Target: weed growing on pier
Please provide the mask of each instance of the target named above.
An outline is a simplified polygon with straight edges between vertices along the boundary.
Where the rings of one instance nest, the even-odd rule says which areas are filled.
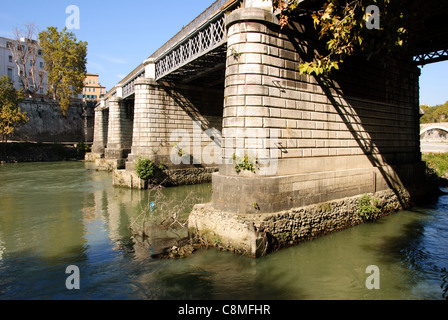
[[[239,174],[241,171],[245,170],[255,173],[255,162],[247,156],[245,156],[241,158],[237,158],[235,154],[233,154],[233,159],[235,162],[235,172]]]
[[[179,157],[182,157],[188,155],[188,153],[181,148],[176,142],[173,147],[176,151]]]
[[[139,157],[139,158],[135,166],[135,170],[139,178],[144,180],[148,180],[162,175],[165,169],[164,165],[162,163],[158,166],[155,165],[153,161]]]
[[[230,48],[231,54],[235,60],[239,60],[239,59],[242,54],[242,53],[237,52],[235,48],[231,48],[231,50]]]
[[[367,194],[364,194],[358,201],[358,214],[365,220],[371,220],[375,219],[380,212],[380,209],[376,206],[378,206],[378,200],[375,198]]]

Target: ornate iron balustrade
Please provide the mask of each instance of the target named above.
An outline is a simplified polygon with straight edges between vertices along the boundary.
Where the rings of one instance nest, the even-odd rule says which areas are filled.
[[[181,73],[183,76],[195,74],[205,68],[216,67],[216,63],[222,61],[226,54],[225,46],[226,40],[225,15],[227,11],[235,9],[242,4],[242,0],[217,0],[207,9],[160,48],[150,57],[155,59],[156,76],[156,80],[166,77],[168,80],[176,79]],[[135,88],[135,80],[145,76],[145,69],[142,63],[138,67],[118,84],[122,86],[123,98],[127,98],[134,94]],[[115,86],[106,96],[106,103],[108,106],[109,99],[117,94]],[[190,66],[182,71],[178,70],[188,65]]]
[[[225,50],[222,50],[226,43],[227,37],[226,33],[225,20],[226,12],[232,11],[241,6],[244,0],[217,0],[211,6],[184,28],[151,56],[155,61],[156,72],[155,76],[156,80],[160,80],[165,77],[168,80],[175,80],[187,76],[191,76],[205,68],[206,69],[217,62],[217,55],[222,61],[223,51],[225,56]],[[183,67],[189,65],[187,70]],[[202,65],[202,68],[196,65]]]
[[[137,74],[124,84],[123,89],[123,99],[128,97],[134,94],[135,88],[135,81],[140,78],[143,77],[145,77],[145,70],[144,68],[139,72]]]
[[[156,80],[158,80],[187,64],[195,59],[212,51],[226,42],[225,13],[221,12],[201,28],[196,31],[183,41],[178,44],[164,55],[156,59]]]

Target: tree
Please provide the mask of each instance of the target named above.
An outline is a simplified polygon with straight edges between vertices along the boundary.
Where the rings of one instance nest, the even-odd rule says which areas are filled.
[[[56,27],[48,27],[46,31],[42,31],[39,35],[40,46],[42,49],[45,62],[45,69],[48,73],[48,94],[52,95],[53,99],[59,102],[64,117],[73,98],[82,92],[83,87],[86,74],[86,70],[87,42],[79,41],[73,33],[66,31],[65,27],[60,33]]]
[[[37,68],[37,60],[40,50],[37,38],[37,27],[33,24],[26,24],[24,29],[17,28],[13,31],[14,35],[14,43],[10,43],[9,47],[15,63],[17,67],[18,75],[19,80],[26,95],[29,97],[38,92],[42,85],[45,77],[46,72],[42,69]]]
[[[448,100],[445,104],[441,105],[431,106],[425,105],[421,105],[420,107],[424,114],[423,115],[420,119],[420,123],[430,123],[447,122],[448,120]]]
[[[412,36],[428,17],[440,4],[440,0],[422,5],[417,1],[405,1],[379,0],[325,0],[321,9],[313,12],[311,18],[318,33],[318,39],[323,46],[315,50],[313,57],[310,61],[305,61],[299,66],[301,73],[310,74],[328,74],[334,69],[338,69],[345,59],[355,54],[362,54],[368,59],[379,55],[383,57],[407,57],[414,45]],[[301,10],[298,0],[273,0],[274,8],[280,12],[280,25],[283,27],[287,26],[291,17]],[[380,28],[370,30],[367,26],[372,13],[365,11],[369,4],[377,6],[380,12]]]
[[[423,114],[420,119],[420,123],[432,123],[436,122],[435,118],[434,117],[434,112],[436,109],[436,107],[432,107],[427,105],[421,105],[420,107],[423,112]]]
[[[434,111],[433,116],[437,123],[438,122],[444,122],[448,121],[448,103],[445,103],[445,104],[438,106],[437,107]]]
[[[2,137],[2,142],[6,142],[8,136],[14,133],[15,127],[23,124],[29,121],[29,119],[26,114],[20,110],[19,104],[23,101],[25,97],[22,90],[18,90],[18,91],[14,88],[13,83],[9,77],[5,75],[0,80],[0,133]]]

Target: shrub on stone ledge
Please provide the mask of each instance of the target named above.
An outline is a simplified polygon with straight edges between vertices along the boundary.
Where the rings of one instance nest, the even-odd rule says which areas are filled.
[[[162,175],[165,169],[165,168],[162,163],[158,166],[156,166],[154,162],[148,159],[146,159],[139,157],[137,162],[135,166],[135,170],[139,178],[143,180],[149,180],[155,178],[156,178]]]
[[[380,214],[380,210],[378,207],[378,200],[375,198],[367,194],[364,194],[358,201],[358,214],[365,220],[373,220]]]

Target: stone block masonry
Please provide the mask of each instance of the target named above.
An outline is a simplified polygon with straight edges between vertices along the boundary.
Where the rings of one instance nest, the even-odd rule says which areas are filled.
[[[140,156],[148,158],[158,163],[162,163],[169,167],[176,167],[173,163],[171,154],[175,144],[187,154],[194,155],[194,149],[198,148],[200,154],[204,147],[213,143],[220,149],[220,141],[216,140],[214,136],[204,136],[204,132],[212,129],[219,133],[222,128],[222,90],[203,89],[191,86],[177,86],[164,83],[160,84],[151,79],[139,79],[135,85],[136,94],[135,101],[134,126],[132,146],[132,151],[129,157],[129,166]],[[201,164],[200,160],[195,164]]]
[[[103,107],[99,107],[95,109],[94,142],[92,148],[92,158],[99,158],[104,157],[105,148],[107,147],[108,126],[109,116],[109,110]]]
[[[107,143],[107,147],[105,151],[105,159],[126,159],[131,149],[132,141],[133,120],[128,111],[127,113],[127,107],[123,100],[119,98],[110,99]]]
[[[424,176],[420,159],[418,121],[418,68],[401,62],[394,62],[385,69],[379,62],[370,62],[354,59],[345,62],[342,70],[329,80],[299,74],[298,67],[302,59],[302,33],[307,27],[298,23],[293,28],[281,30],[275,16],[265,10],[257,8],[242,8],[233,12],[227,17],[226,26],[228,30],[228,51],[224,97],[223,130],[223,162],[218,173],[213,176],[213,205],[216,209],[241,213],[247,210],[253,202],[258,203],[261,212],[273,212],[299,206],[416,183]],[[257,168],[255,174],[236,172],[232,159],[233,155],[246,155],[252,158],[256,167],[257,152],[261,148],[266,148],[266,157],[276,160],[277,169],[267,176],[260,174],[262,168]],[[243,135],[261,129],[266,135],[266,141],[262,143]],[[226,140],[235,137],[245,142],[227,147]]]
[[[125,168],[126,159],[131,150],[133,126],[133,101],[123,99],[119,97],[111,97],[107,107],[103,100],[95,110],[95,119],[94,142],[92,148],[92,153],[86,156],[86,160],[94,161],[96,169],[100,171],[111,171]]]
[[[146,78],[135,81],[135,95],[134,122],[131,152],[128,157],[125,171],[117,172],[117,185],[129,185],[128,173],[133,171],[135,163],[139,157],[150,159],[158,165],[164,164],[168,178],[164,183],[171,186],[185,184],[203,183],[211,181],[211,174],[217,170],[217,163],[205,163],[201,157],[204,149],[209,148],[215,149],[218,159],[220,155],[221,142],[223,90],[205,89],[193,86],[158,83],[151,79]],[[133,183],[131,187],[140,188],[145,184]]]

